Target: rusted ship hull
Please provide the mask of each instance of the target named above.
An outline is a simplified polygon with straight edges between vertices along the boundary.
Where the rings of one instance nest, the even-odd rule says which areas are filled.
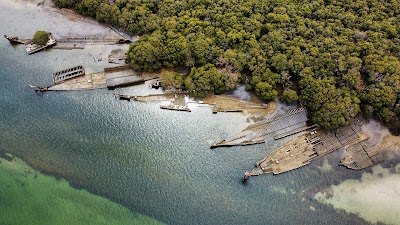
[[[3,36],[11,43],[14,44],[24,44],[28,41],[30,40],[28,39],[20,39],[17,37],[10,37],[6,35]]]

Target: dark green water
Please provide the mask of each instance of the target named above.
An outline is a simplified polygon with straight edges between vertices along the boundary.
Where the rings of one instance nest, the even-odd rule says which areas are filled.
[[[210,108],[196,107],[190,113],[159,110],[159,103],[144,103],[119,101],[113,98],[113,93],[144,94],[149,92],[147,85],[124,89],[36,94],[27,84],[45,85],[51,83],[51,74],[58,70],[81,64],[92,71],[99,70],[107,62],[94,60],[93,57],[106,57],[108,51],[101,56],[97,47],[90,47],[83,51],[63,51],[54,49],[28,56],[22,46],[11,46],[6,39],[0,38],[0,148],[21,158],[35,168],[66,179],[74,185],[123,205],[135,212],[139,212],[169,224],[365,224],[363,220],[312,200],[313,193],[327,185],[335,184],[348,177],[357,177],[358,173],[336,167],[340,155],[329,156],[334,170],[325,172],[318,168],[323,160],[318,161],[307,167],[279,176],[265,175],[252,179],[244,186],[240,181],[241,176],[269,151],[283,142],[268,141],[266,145],[209,150],[209,142],[237,133],[246,126],[246,118],[239,114],[212,114]],[[59,17],[35,7],[14,7],[6,4],[7,0],[1,0],[0,5],[0,34],[24,37],[29,37],[38,29],[50,30],[56,35],[73,31],[78,33]]]

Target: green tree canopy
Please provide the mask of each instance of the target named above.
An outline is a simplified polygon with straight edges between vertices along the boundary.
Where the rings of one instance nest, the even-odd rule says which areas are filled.
[[[217,0],[198,1],[194,0],[114,0],[54,0],[55,4],[61,7],[69,7],[84,15],[88,15],[134,34],[143,35],[138,42],[133,43],[129,51],[128,57],[134,69],[141,71],[148,70],[152,71],[159,70],[163,67],[183,67],[194,71],[185,82],[190,91],[198,90],[200,95],[211,93],[220,93],[231,88],[235,77],[240,74],[247,90],[253,90],[262,99],[271,99],[276,96],[275,87],[290,88],[299,84],[299,98],[320,125],[329,128],[345,124],[359,111],[358,99],[362,100],[361,108],[365,113],[392,124],[400,124],[392,121],[400,121],[398,96],[400,96],[400,18],[400,5],[399,1],[369,0],[339,1],[301,1]],[[392,96],[389,105],[386,100],[378,101],[376,88],[383,89]],[[283,92],[283,98],[296,97],[290,92]],[[326,124],[321,120],[328,116]],[[208,64],[212,64],[216,69],[211,68]],[[335,103],[342,100],[346,103]],[[382,83],[385,88],[378,87]],[[328,96],[334,99],[329,101]]]
[[[179,90],[183,88],[184,86],[182,75],[179,74],[179,73],[172,71],[162,71],[160,74],[159,80],[163,88],[167,90]]]
[[[230,90],[236,87],[239,78],[239,74],[228,72],[230,71],[222,70],[218,71],[214,65],[210,64],[205,64],[207,65],[197,68],[193,67],[190,73],[185,80],[185,85],[186,89],[196,96],[204,97],[204,96],[212,94],[219,94],[225,91]]]
[[[310,77],[306,77],[299,83],[302,88],[301,95],[301,100],[305,106],[309,109],[312,116],[312,121],[322,127],[330,129],[336,128],[343,125],[347,125],[351,123],[360,110],[360,102],[355,92],[348,89],[337,89],[334,84],[334,80],[328,79],[317,79]]]
[[[282,97],[287,103],[292,103],[296,101],[298,101],[299,98],[296,92],[296,91],[288,89],[283,92]]]
[[[49,39],[49,36],[47,32],[45,31],[36,31],[36,32],[32,40],[34,44],[39,45],[46,45]]]
[[[255,90],[258,96],[262,99],[267,101],[272,100],[277,97],[278,93],[272,85],[266,82],[260,82],[256,84]]]
[[[162,59],[164,56],[164,46],[162,42],[162,37],[160,32],[155,32],[150,35],[143,37],[139,40],[131,45],[129,51],[128,56],[130,60],[130,63],[135,70],[140,71],[156,71],[160,69],[162,65]]]

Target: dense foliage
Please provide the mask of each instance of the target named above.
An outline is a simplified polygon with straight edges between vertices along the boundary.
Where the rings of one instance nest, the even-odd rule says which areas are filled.
[[[214,72],[224,68],[229,73],[240,74],[240,80],[246,83],[246,89],[252,89],[262,98],[267,100],[276,97],[276,84],[283,88],[287,99],[295,98],[292,92],[285,92],[298,84],[299,98],[308,109],[314,121],[323,127],[331,128],[350,123],[353,117],[361,110],[368,116],[375,117],[399,129],[400,106],[399,102],[400,84],[400,64],[399,60],[400,40],[400,2],[396,0],[268,0],[116,0],[110,3],[106,0],[54,0],[56,4],[62,7],[71,7],[79,12],[133,33],[144,34],[140,41],[133,43],[128,56],[136,70],[158,70],[162,67],[184,67],[193,68],[185,84],[192,92],[201,90],[202,94],[224,91],[224,81],[214,82],[208,86],[201,83],[204,77],[221,78]]]
[[[159,80],[162,86],[165,90],[182,90],[184,86],[183,78],[181,77],[183,76],[178,73],[173,71],[162,71],[160,74]]]
[[[49,36],[47,32],[45,31],[36,31],[32,40],[34,44],[39,45],[46,45],[49,39]]]
[[[203,97],[214,93],[219,94],[232,89],[236,87],[239,75],[226,70],[225,69],[218,71],[216,67],[212,64],[206,64],[205,66],[197,67],[199,68],[194,67],[191,69],[190,74],[186,77],[185,82],[185,86],[188,91],[194,95],[197,96]]]
[[[289,90],[285,90],[282,94],[282,96],[283,100],[284,100],[288,103],[292,103],[298,101],[299,98],[296,92],[296,91],[288,89]]]

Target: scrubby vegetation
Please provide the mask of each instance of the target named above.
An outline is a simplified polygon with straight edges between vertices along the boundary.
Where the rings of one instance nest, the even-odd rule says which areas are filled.
[[[400,40],[400,2],[393,0],[273,0],[148,0],[116,0],[110,3],[106,0],[53,0],[58,6],[72,8],[84,15],[91,16],[98,20],[124,29],[132,33],[143,35],[140,41],[133,43],[130,49],[129,59],[136,70],[158,70],[163,67],[184,67],[191,68],[191,73],[185,81],[185,86],[194,94],[201,95],[222,92],[229,89],[239,81],[245,82],[248,90],[254,90],[257,95],[266,100],[276,97],[277,93],[276,89],[277,85],[284,89],[284,98],[291,101],[297,98],[291,89],[296,84],[300,101],[308,108],[314,121],[325,128],[332,128],[350,123],[355,115],[362,111],[368,116],[377,118],[392,126],[394,131],[400,132],[400,106],[399,102],[400,84],[400,64],[399,60]],[[240,79],[235,79],[225,74],[238,74]]]

